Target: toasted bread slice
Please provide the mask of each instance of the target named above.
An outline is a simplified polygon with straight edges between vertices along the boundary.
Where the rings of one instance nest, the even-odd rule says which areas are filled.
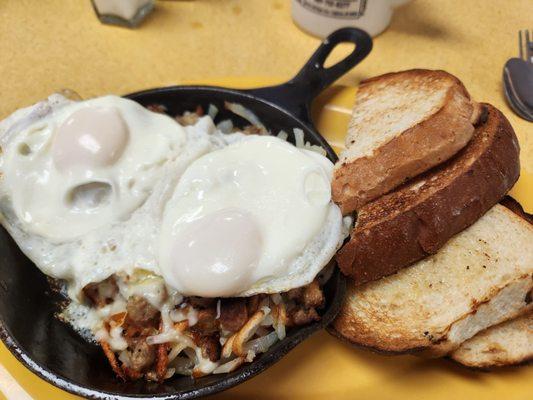
[[[488,369],[489,368],[507,366],[519,364],[533,360],[533,311],[525,315],[489,328],[479,333],[472,338],[462,343],[460,347],[451,353],[450,357],[454,360],[468,367]]]
[[[520,364],[533,360],[533,311],[527,314],[489,328],[477,334],[472,338],[462,343],[460,347],[451,353],[450,357],[454,360],[466,366],[474,368],[489,369]],[[525,212],[519,203],[510,196],[507,196],[500,202],[516,214],[523,218],[531,224],[533,224],[533,215]]]
[[[402,268],[438,251],[451,237],[472,224],[503,197],[519,177],[519,146],[514,132],[504,115],[492,106],[485,104],[483,121],[476,128],[474,136],[467,146],[451,159],[414,179],[396,190],[375,200],[361,208],[349,242],[337,253],[337,260],[340,268],[347,275],[353,278],[356,284],[363,284],[397,272]]]
[[[333,333],[353,343],[381,351],[394,353],[424,351],[428,356],[440,356],[455,350],[460,344],[486,328],[524,314],[533,308],[531,298],[533,287],[533,226],[502,205],[496,205],[474,224],[448,241],[438,253],[402,270],[396,274],[361,286],[349,282],[346,300],[341,311],[331,327]]]
[[[370,201],[388,192],[413,177],[448,159],[467,144],[473,134],[479,111],[461,82],[455,76],[443,71],[421,70],[410,70],[401,72],[387,74],[363,81],[359,88],[346,140],[346,150],[340,155],[340,159],[335,168],[332,186],[332,195],[344,214],[357,210]]]

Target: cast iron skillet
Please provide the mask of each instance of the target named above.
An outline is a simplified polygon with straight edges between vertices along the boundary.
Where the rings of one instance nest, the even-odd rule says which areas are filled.
[[[338,311],[344,294],[345,283],[337,268],[325,288],[326,302],[321,321],[290,331],[284,340],[276,344],[252,363],[248,364],[229,374],[207,376],[196,380],[186,377],[176,377],[161,384],[149,383],[142,381],[125,383],[116,378],[100,348],[87,343],[67,325],[54,317],[59,302],[65,299],[50,289],[46,277],[24,256],[3,227],[0,231],[0,336],[12,353],[27,367],[42,378],[63,389],[84,397],[100,399],[121,399],[151,397],[169,399],[188,399],[210,394],[227,389],[254,376],[274,363],[290,350],[314,332],[323,328],[331,321]],[[253,111],[273,134],[284,129],[289,135],[289,140],[294,141],[292,128],[301,128],[304,132],[306,141],[323,147],[332,161],[336,160],[335,154],[325,140],[314,128],[309,115],[310,102],[324,89],[366,57],[372,47],[371,38],[361,30],[346,28],[335,32],[324,41],[298,74],[290,81],[279,86],[248,90],[235,90],[217,87],[197,86],[180,86],[143,91],[125,96],[146,106],[155,103],[165,105],[172,116],[202,105],[205,110],[210,103],[216,105],[221,110],[217,120],[229,118],[238,126],[244,126],[247,122],[224,110],[224,101],[237,102]],[[324,68],[324,62],[335,46],[342,42],[352,42],[357,46],[350,55],[332,67]]]

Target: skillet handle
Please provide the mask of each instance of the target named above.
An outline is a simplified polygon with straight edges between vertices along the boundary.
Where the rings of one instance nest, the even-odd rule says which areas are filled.
[[[287,110],[306,123],[311,124],[310,113],[310,106],[312,101],[317,95],[356,65],[368,55],[372,48],[372,39],[365,31],[355,28],[342,28],[332,33],[325,39],[296,76],[286,83],[276,86],[246,90],[250,94],[262,98]],[[337,45],[346,42],[355,44],[355,49],[346,57],[331,67],[325,68],[324,63]]]

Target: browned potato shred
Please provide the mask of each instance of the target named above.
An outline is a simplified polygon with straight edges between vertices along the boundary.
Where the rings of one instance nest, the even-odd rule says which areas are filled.
[[[155,369],[156,373],[157,381],[161,382],[163,381],[167,371],[168,361],[168,356],[169,346],[166,342],[158,345],[156,363]],[[163,333],[163,321],[160,322],[160,327],[159,331]]]
[[[112,351],[109,345],[106,341],[100,341],[100,345],[103,349],[104,353],[108,360],[113,370],[117,376],[124,380],[126,379],[123,370],[117,361],[115,353]]]
[[[244,346],[245,342],[249,340],[252,337],[259,325],[263,320],[265,316],[265,312],[261,310],[257,310],[241,329],[239,332],[237,332],[233,341],[232,348],[233,353],[238,356],[245,356]]]

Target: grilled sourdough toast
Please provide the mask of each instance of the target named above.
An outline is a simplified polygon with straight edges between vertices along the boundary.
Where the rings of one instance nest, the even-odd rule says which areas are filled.
[[[451,353],[450,356],[453,360],[469,367],[487,369],[524,363],[533,360],[533,311],[527,314],[522,316],[489,328],[479,333],[472,338],[462,343],[460,347]]]
[[[357,223],[351,233],[351,238],[337,254],[337,262],[343,273],[353,278],[356,285],[363,284],[392,274],[411,264],[437,252],[451,237],[471,225],[504,196],[519,177],[519,145],[513,129],[503,114],[491,105],[483,104],[481,121],[476,127],[472,140],[452,158],[410,181],[394,191],[375,200],[362,207],[358,213]]]
[[[477,334],[472,338],[462,343],[460,347],[454,351],[449,355],[452,359],[466,366],[474,368],[488,369],[519,364],[533,360],[533,312],[531,311],[527,314],[489,328]],[[518,202],[516,202],[511,196],[506,196],[501,203],[515,213],[523,218],[531,224],[533,224],[533,215],[526,213]]]
[[[533,308],[531,300],[533,285],[533,226],[499,203],[471,226],[448,241],[439,252],[391,276],[360,286],[348,281],[348,290],[344,304],[337,318],[330,327],[330,332],[355,344],[390,353],[419,352],[429,356],[442,356],[454,350],[477,333],[489,327],[524,314]]]
[[[448,72],[417,69],[387,74],[363,81],[359,87],[346,139],[346,149],[340,156],[340,161],[336,164],[332,186],[332,195],[344,214],[357,210],[370,201],[386,193],[413,177],[448,159],[467,144],[474,132],[474,125],[479,115],[479,108],[471,99],[463,84]]]

